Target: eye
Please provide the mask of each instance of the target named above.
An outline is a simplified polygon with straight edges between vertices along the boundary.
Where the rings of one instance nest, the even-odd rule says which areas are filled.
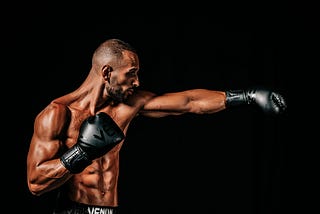
[[[133,77],[137,76],[137,72],[138,74],[137,70],[131,70],[127,73],[127,77]]]

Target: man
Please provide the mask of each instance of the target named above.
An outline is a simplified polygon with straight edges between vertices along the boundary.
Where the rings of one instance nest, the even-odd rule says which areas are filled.
[[[74,91],[54,100],[36,116],[34,124],[34,130],[27,158],[27,180],[29,189],[32,194],[39,196],[50,191],[61,189],[60,195],[61,199],[54,213],[115,213],[118,206],[118,195],[117,191],[119,167],[119,153],[124,141],[130,122],[138,115],[157,118],[172,115],[180,115],[185,113],[206,114],[212,114],[223,110],[228,107],[246,104],[254,104],[259,106],[264,112],[272,114],[281,114],[286,108],[286,102],[280,94],[266,89],[256,88],[248,90],[220,91],[201,89],[196,89],[164,94],[159,96],[151,92],[138,89],[140,83],[138,78],[139,66],[139,60],[137,52],[129,44],[117,39],[109,39],[102,43],[95,51],[92,58],[92,66],[86,80]]]

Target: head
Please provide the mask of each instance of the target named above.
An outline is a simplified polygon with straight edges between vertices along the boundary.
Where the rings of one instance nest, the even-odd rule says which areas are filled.
[[[135,91],[133,90],[139,86],[138,72],[139,70],[139,60],[138,55],[135,49],[127,43],[118,39],[109,39],[100,45],[94,52],[92,60],[92,64],[93,72],[97,73],[98,75],[102,75],[103,80],[105,83],[105,91],[108,97],[112,98],[115,102],[124,102]]]

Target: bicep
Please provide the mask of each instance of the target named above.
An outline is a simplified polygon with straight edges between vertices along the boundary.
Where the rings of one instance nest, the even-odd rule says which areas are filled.
[[[49,160],[54,159],[57,154],[59,150],[60,146],[60,141],[58,138],[50,137],[50,134],[46,134],[50,131],[46,130],[45,133],[38,133],[38,131],[35,131],[32,137],[32,139],[29,148],[28,157],[27,162],[28,160],[28,166],[32,168],[38,166],[42,163]]]
[[[27,160],[28,164],[28,169],[31,169],[37,167],[45,162],[56,158],[59,151],[62,146],[62,141],[67,120],[67,114],[60,109],[50,108],[51,109],[46,109],[37,116],[34,123],[34,129],[32,138],[30,143]]]
[[[151,117],[163,117],[169,115],[179,115],[187,112],[190,111],[190,101],[188,96],[183,92],[179,92],[175,93],[168,93],[158,96],[156,96],[152,98],[147,102],[146,103],[141,111],[141,114]]]

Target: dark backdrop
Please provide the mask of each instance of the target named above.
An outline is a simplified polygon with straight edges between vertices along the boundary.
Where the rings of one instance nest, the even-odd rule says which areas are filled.
[[[11,163],[4,166],[6,180],[4,186],[8,184],[11,192],[6,198],[18,204],[13,209],[30,213],[50,213],[54,199],[54,192],[39,197],[31,196],[26,184],[26,156],[33,128],[33,121],[37,113],[53,99],[75,89],[81,84],[90,68],[91,55],[98,44],[109,38],[119,38],[129,42],[138,49],[141,62],[141,84],[143,88],[159,93],[197,88],[205,88],[217,90],[240,89],[261,85],[277,90],[285,96],[289,105],[288,112],[280,117],[266,116],[258,109],[251,106],[245,106],[209,115],[187,115],[157,119],[136,118],[129,129],[126,142],[122,148],[119,191],[120,203],[123,213],[261,213],[286,213],[303,207],[300,200],[302,187],[298,183],[297,172],[300,168],[296,147],[292,139],[295,135],[290,115],[293,111],[294,96],[302,92],[293,89],[304,73],[300,70],[301,60],[313,57],[309,46],[315,38],[312,22],[313,13],[296,5],[283,6],[269,10],[257,10],[251,13],[224,13],[220,17],[215,15],[153,15],[117,16],[107,15],[96,19],[87,11],[72,16],[69,10],[50,10],[49,6],[39,10],[23,10],[23,5],[15,13],[18,18],[5,23],[3,46],[6,51],[5,65],[8,71],[3,80],[5,107],[8,131],[3,134],[10,136],[9,149],[8,157]]]

